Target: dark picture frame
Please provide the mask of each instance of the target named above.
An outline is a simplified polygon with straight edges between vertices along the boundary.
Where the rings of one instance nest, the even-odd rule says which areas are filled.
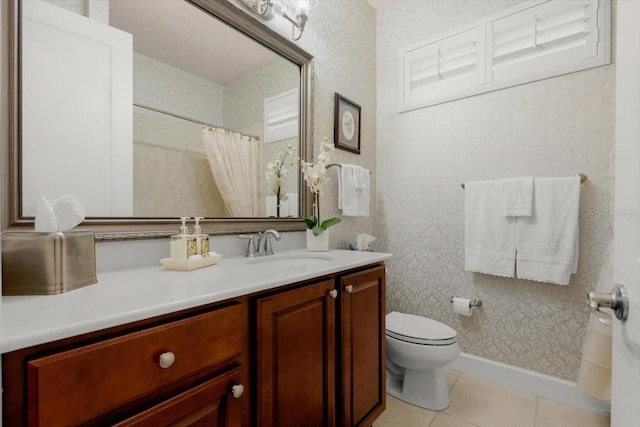
[[[335,95],[335,106],[334,113],[335,117],[334,124],[334,142],[336,147],[348,151],[358,154],[362,153],[361,152],[361,106],[336,92]]]

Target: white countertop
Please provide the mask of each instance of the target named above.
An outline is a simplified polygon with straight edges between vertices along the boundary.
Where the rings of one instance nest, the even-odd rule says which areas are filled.
[[[192,271],[170,271],[158,266],[108,272],[98,274],[98,283],[58,295],[2,297],[0,349],[3,353],[174,312],[257,292],[300,281],[390,259],[391,254],[383,253],[336,250],[319,253],[309,253],[304,250],[280,251],[274,256],[279,258],[306,254],[331,257],[331,261],[317,262],[290,262],[285,268],[277,263],[261,262],[251,265],[249,259],[241,256],[223,258],[219,264]]]

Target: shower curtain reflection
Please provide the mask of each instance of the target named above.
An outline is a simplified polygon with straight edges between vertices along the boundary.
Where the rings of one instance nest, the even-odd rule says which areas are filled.
[[[226,207],[232,217],[259,217],[265,215],[265,209],[263,204],[261,163],[262,159],[262,145],[258,139],[222,129],[202,126],[201,131],[206,153],[213,176]]]

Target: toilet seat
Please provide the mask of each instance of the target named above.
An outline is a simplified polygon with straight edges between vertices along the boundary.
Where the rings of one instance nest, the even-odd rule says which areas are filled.
[[[419,316],[396,312],[392,312],[386,315],[386,335],[399,340],[407,342],[421,345],[442,346],[454,344],[457,340],[457,332],[448,326],[434,320]]]

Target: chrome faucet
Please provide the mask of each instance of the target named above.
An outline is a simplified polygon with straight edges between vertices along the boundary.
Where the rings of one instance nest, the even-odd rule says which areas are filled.
[[[248,240],[247,251],[246,249],[245,257],[251,257],[273,255],[273,250],[271,240],[272,236],[278,241],[282,238],[276,230],[269,229],[262,233],[246,235],[239,235],[238,238]]]
[[[272,229],[270,229],[259,235],[257,250],[258,248],[258,256],[269,255],[274,255],[270,238],[273,236],[277,241],[281,241],[281,237],[277,231]]]

